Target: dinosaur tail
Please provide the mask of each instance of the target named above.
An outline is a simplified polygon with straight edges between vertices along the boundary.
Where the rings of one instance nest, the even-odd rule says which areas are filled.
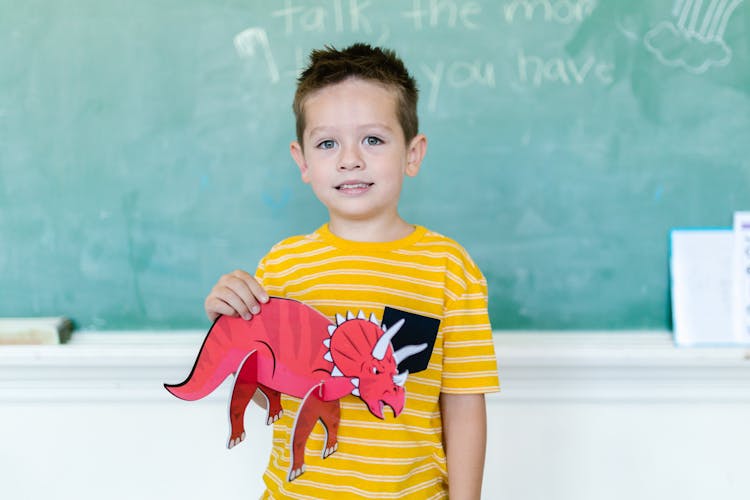
[[[244,320],[227,316],[220,316],[215,322],[207,334],[190,373],[183,382],[176,384],[164,384],[165,388],[172,394],[180,399],[192,401],[203,398],[215,390],[228,376],[236,371],[248,352],[250,347],[247,335],[232,334],[232,331],[247,330],[248,322]]]

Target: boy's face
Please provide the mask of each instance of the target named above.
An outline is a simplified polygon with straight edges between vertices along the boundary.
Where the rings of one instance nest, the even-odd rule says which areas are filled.
[[[291,146],[292,156],[300,168],[303,181],[310,184],[318,199],[328,208],[332,223],[368,221],[388,223],[389,218],[399,221],[397,207],[404,177],[416,175],[426,149],[426,138],[421,134],[406,144],[397,115],[397,96],[395,91],[373,82],[351,78],[312,93],[303,103],[306,125],[303,136],[304,147],[295,141]]]

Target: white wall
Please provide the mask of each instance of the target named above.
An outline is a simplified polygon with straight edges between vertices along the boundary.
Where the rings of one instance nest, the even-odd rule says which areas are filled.
[[[618,499],[750,499],[749,453],[750,447],[750,354],[740,349],[685,350],[673,348],[665,332],[637,334],[503,334],[495,336],[504,392],[488,397],[489,432],[484,498],[585,500]],[[262,490],[260,478],[271,442],[260,411],[252,407],[247,414],[248,439],[236,448],[226,451],[228,383],[207,399],[191,404],[174,399],[160,384],[184,379],[203,336],[194,332],[174,334],[78,333],[69,346],[0,346],[0,497],[11,499],[142,499],[257,498]]]

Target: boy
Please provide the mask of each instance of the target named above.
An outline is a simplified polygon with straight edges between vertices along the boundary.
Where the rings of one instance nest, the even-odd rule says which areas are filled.
[[[397,209],[404,176],[416,176],[426,151],[427,138],[418,132],[416,83],[395,53],[359,43],[340,51],[332,48],[312,52],[309,66],[300,76],[294,102],[297,139],[289,147],[303,179],[329,211],[329,222],[310,235],[293,237],[278,243],[261,261],[254,277],[241,270],[222,276],[204,302],[210,320],[226,314],[250,319],[272,295],[300,300],[330,318],[350,311],[376,315],[381,321],[385,306],[440,321],[427,368],[408,375],[405,386],[406,403],[401,415],[378,420],[356,396],[345,396],[341,402],[338,450],[323,460],[318,452],[325,444],[323,430],[318,427],[309,438],[305,473],[288,482],[290,433],[300,401],[289,397],[282,399],[283,417],[274,424],[273,448],[264,479],[267,488],[264,498],[434,498],[475,499],[480,497],[486,438],[485,393],[498,390],[496,364],[487,310],[486,281],[463,248],[452,240],[401,219]]]

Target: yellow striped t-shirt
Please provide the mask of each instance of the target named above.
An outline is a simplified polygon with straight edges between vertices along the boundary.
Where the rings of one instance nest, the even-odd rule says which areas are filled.
[[[395,418],[386,408],[384,421],[372,415],[363,401],[354,395],[342,397],[337,451],[323,460],[321,455],[325,442],[325,431],[319,421],[306,443],[305,472],[293,481],[287,481],[290,464],[291,434],[300,400],[282,395],[283,417],[274,424],[272,452],[264,478],[267,489],[264,498],[340,499],[369,498],[416,499],[446,498],[447,478],[439,400],[440,393],[463,394],[499,391],[496,360],[487,310],[487,290],[485,278],[464,249],[453,240],[419,226],[407,238],[387,243],[353,242],[336,237],[325,225],[312,234],[289,238],[277,244],[260,262],[256,276],[270,295],[299,300],[318,310],[334,323],[336,314],[364,312],[369,319],[371,312],[381,321],[385,306],[441,320],[427,370],[409,374],[405,385],[406,401],[402,414]]]

